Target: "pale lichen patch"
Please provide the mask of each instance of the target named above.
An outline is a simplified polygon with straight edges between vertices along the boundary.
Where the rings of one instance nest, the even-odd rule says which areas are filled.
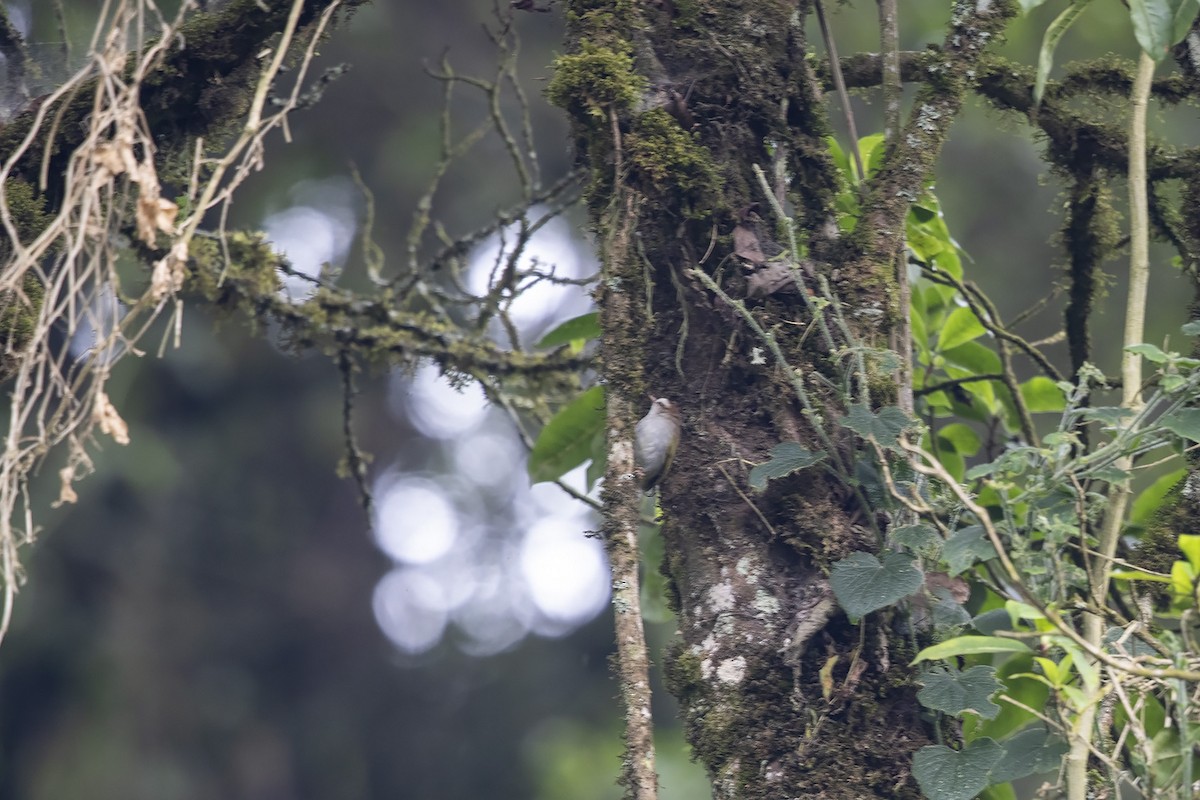
[[[708,603],[712,611],[718,613],[731,610],[735,607],[735,595],[732,585],[728,583],[719,583],[710,588],[708,594]]]
[[[777,598],[765,591],[760,589],[757,592],[752,604],[756,611],[765,616],[774,616],[780,612],[781,604]]]
[[[716,675],[719,680],[724,683],[735,684],[740,683],[745,677],[747,663],[744,656],[738,656],[724,660],[717,666]]]

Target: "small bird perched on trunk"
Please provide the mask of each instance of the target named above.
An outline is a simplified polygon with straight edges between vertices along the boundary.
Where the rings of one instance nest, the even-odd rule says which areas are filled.
[[[657,398],[653,403],[648,413],[637,423],[635,431],[635,461],[643,470],[642,488],[648,492],[666,475],[671,465],[681,433],[681,415],[677,406],[668,398]]]

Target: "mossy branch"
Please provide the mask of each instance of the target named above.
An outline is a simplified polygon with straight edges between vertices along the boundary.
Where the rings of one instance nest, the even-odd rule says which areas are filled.
[[[926,67],[931,79],[916,96],[910,118],[886,153],[878,172],[867,182],[862,219],[851,239],[851,245],[857,253],[856,266],[844,279],[847,286],[880,287],[894,284],[895,255],[902,250],[905,233],[905,218],[910,206],[920,195],[924,182],[933,169],[950,126],[956,118],[969,84],[968,76],[974,74],[989,46],[1016,13],[1016,4],[1011,0],[998,0],[992,3],[975,4],[957,3],[938,60]],[[869,304],[876,293],[854,289],[858,297]],[[888,302],[889,292],[879,292],[878,303]]]
[[[186,287],[217,307],[242,313],[254,320],[269,318],[282,324],[288,340],[295,346],[333,353],[348,349],[371,362],[410,365],[420,358],[429,358],[450,369],[498,375],[569,376],[591,363],[587,356],[570,354],[565,348],[547,354],[505,350],[484,337],[473,335],[456,328],[449,321],[426,312],[400,309],[383,299],[361,297],[351,292],[323,286],[307,300],[295,303],[281,294],[278,274],[286,261],[259,235],[232,232],[229,237],[231,261],[225,264],[215,241],[201,238],[193,242],[190,277]]]

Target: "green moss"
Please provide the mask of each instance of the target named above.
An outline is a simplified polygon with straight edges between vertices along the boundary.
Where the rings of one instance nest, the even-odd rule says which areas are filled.
[[[893,374],[881,372],[875,369],[870,369],[868,373],[868,389],[872,402],[879,407],[896,403],[898,391],[895,378]]]
[[[567,14],[568,21],[579,30],[601,31],[607,29],[613,22],[630,20],[632,14],[637,13],[636,0],[571,0]],[[622,30],[622,36],[629,32]]]
[[[664,681],[668,689],[676,698],[682,702],[689,697],[700,687],[701,679],[701,660],[698,655],[689,651],[683,643],[676,641],[668,652],[664,670]]]
[[[220,243],[216,239],[202,238],[192,239],[190,255],[195,264],[189,272],[185,286],[186,290],[198,293],[214,305],[233,311],[245,311],[253,318],[254,309],[246,306],[254,297],[271,296],[282,287],[279,271],[282,258],[274,252],[262,234],[236,231],[227,235],[229,259],[227,263]]]
[[[579,52],[560,56],[555,62],[555,73],[545,93],[550,102],[564,109],[576,119],[591,118],[598,124],[607,124],[610,109],[621,113],[633,108],[645,87],[645,79],[635,72],[633,54],[618,46],[604,46],[591,41],[584,41]]]
[[[0,292],[0,378],[6,378],[14,373],[18,365],[21,352],[28,345],[36,330],[45,294],[45,288],[33,270],[25,272],[20,293],[10,291]]]
[[[708,150],[701,144],[697,134],[684,131],[676,120],[662,109],[655,109],[638,116],[633,123],[633,130],[625,137],[624,146],[631,169],[629,181],[651,196],[658,195],[664,200],[679,204],[685,216],[692,219],[711,217],[721,183],[720,174]]]
[[[30,242],[43,232],[53,217],[45,211],[44,197],[37,194],[29,183],[16,178],[10,178],[5,183],[5,197],[6,205],[21,242]],[[5,242],[1,247],[6,257],[9,253],[9,246]]]
[[[677,29],[691,29],[695,28],[700,20],[700,5],[694,0],[675,0],[673,24]]]
[[[12,374],[18,364],[18,355],[30,341],[36,329],[45,294],[45,288],[35,271],[27,270],[23,276],[21,292],[9,291],[0,292],[0,378],[5,378]],[[29,243],[45,230],[52,218],[45,210],[44,198],[36,193],[30,183],[12,177],[5,182],[5,201],[20,242]],[[6,238],[0,239],[0,260],[8,263],[13,254],[13,248]]]

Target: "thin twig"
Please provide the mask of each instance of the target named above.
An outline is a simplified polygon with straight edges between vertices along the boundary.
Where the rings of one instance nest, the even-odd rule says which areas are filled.
[[[878,12],[880,23],[881,55],[881,85],[883,94],[885,118],[884,137],[885,143],[890,144],[901,124],[901,100],[902,88],[899,51],[898,18],[896,0],[877,0]]]
[[[1122,407],[1139,411],[1145,406],[1141,395],[1142,371],[1141,356],[1130,348],[1143,342],[1149,268],[1149,222],[1146,163],[1146,125],[1148,100],[1155,67],[1154,59],[1142,51],[1130,101],[1128,186],[1130,213],[1130,274],[1127,298],[1122,360]],[[1088,792],[1087,753],[1094,731],[1095,708],[1090,706],[1082,712],[1067,760],[1069,800],[1084,800]],[[1099,537],[1098,553],[1109,559],[1114,556],[1131,493],[1130,481],[1126,479],[1110,483],[1108,505]],[[1105,621],[1099,615],[1087,614],[1084,619],[1085,640],[1092,649],[1098,650],[1103,639]],[[1092,588],[1093,596],[1101,600],[1107,596],[1112,569],[1110,564],[1101,561],[1097,569],[1098,577]],[[1123,454],[1114,464],[1117,469],[1127,473],[1133,468],[1133,456]]]
[[[757,506],[740,488],[737,483],[727,471],[723,464],[717,463],[717,467],[725,477],[728,483],[740,497],[751,509],[764,525],[770,533],[773,539],[778,539],[779,537],[775,529]]]
[[[861,180],[866,180],[866,174],[859,149],[858,142],[858,135],[853,112],[838,56],[835,42],[829,28],[821,0],[815,0],[814,4],[826,49],[836,89],[845,115],[850,141],[850,149]]]
[[[358,394],[353,375],[359,368],[346,349],[338,352],[337,364],[342,378],[343,400],[343,433],[346,451],[345,460],[347,471],[354,480],[358,488],[363,509],[370,515],[373,510],[373,499],[367,475],[370,456],[361,450],[354,429],[354,400]]]

